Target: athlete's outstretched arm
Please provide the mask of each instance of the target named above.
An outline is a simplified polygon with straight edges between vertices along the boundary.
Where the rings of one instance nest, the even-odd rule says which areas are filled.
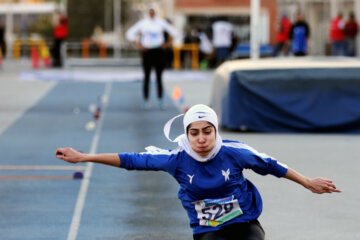
[[[336,188],[336,187],[331,180],[325,178],[321,178],[321,177],[311,179],[307,177],[304,176],[298,172],[290,168],[288,168],[288,170],[285,176],[285,178],[289,179],[300,184],[314,193],[320,194],[325,193],[340,192],[342,191]]]
[[[99,154],[88,154],[82,153],[73,149],[69,147],[65,148],[58,148],[56,151],[56,157],[67,162],[74,163],[74,164],[80,162],[91,162],[100,163],[112,166],[119,167],[120,165],[120,159],[117,153]]]

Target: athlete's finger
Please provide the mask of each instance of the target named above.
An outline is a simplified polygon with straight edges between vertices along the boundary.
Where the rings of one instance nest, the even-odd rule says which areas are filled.
[[[64,149],[60,148],[56,150],[56,157],[60,157],[66,155],[64,153]]]
[[[334,182],[333,181],[329,179],[323,179],[325,182],[330,184]]]
[[[338,193],[343,192],[341,190],[337,189],[331,189],[332,192],[340,192]]]

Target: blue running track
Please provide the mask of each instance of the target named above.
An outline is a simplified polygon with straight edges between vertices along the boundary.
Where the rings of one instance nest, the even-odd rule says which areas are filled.
[[[94,121],[93,114],[88,110],[89,104],[100,104],[107,83],[67,83],[58,84],[42,99],[4,132],[0,137],[0,239],[11,240],[68,239],[71,224],[81,185],[84,180],[74,180],[72,177],[75,171],[85,171],[87,164],[72,165],[55,159],[55,148],[69,146],[85,152],[90,152],[96,130],[87,131],[84,126],[90,121]],[[191,239],[192,235],[185,212],[177,198],[178,185],[168,174],[160,172],[132,172],[103,165],[95,164],[92,170],[81,216],[79,229],[76,229],[76,239],[90,240],[95,239],[126,239],[173,240]],[[152,110],[147,111],[141,110],[141,83],[112,83],[107,105],[100,119],[96,121],[99,128],[101,120],[97,152],[142,152],[146,146],[151,145],[172,149],[175,145],[169,143],[163,135],[162,129],[167,120],[179,113],[168,97],[165,99],[168,104],[166,111],[159,110],[154,99]],[[173,137],[181,132],[181,122],[173,125]],[[156,94],[152,92],[153,100]]]

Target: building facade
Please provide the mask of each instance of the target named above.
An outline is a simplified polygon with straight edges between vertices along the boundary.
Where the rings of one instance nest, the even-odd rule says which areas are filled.
[[[218,17],[225,17],[229,22],[233,23],[235,32],[241,43],[245,43],[248,44],[250,40],[250,17],[251,9],[250,11],[251,0],[229,0],[225,1],[207,0],[174,0],[174,23],[178,29],[195,28],[200,28],[206,31],[214,20]],[[275,39],[276,25],[270,24],[275,21],[277,16],[277,4],[276,0],[261,1],[260,14],[260,44],[275,44]]]
[[[32,33],[35,28],[38,33],[43,34],[51,34],[52,21],[51,21],[53,13],[56,9],[65,11],[66,7],[66,0],[0,0],[0,25],[5,29],[6,35],[7,49],[8,57],[11,57],[12,50],[12,46],[15,39],[20,38],[24,36],[28,37],[29,34]]]
[[[115,32],[116,10],[114,3],[118,2],[120,9],[118,15],[118,25],[120,29],[116,34],[122,47],[127,47],[124,34],[128,27],[141,18],[147,5],[154,2],[158,4],[161,15],[172,22],[178,30],[184,34],[189,29],[200,29],[206,32],[210,32],[212,22],[218,17],[224,17],[234,24],[235,33],[239,39],[239,43],[249,44],[250,38],[250,30],[251,0],[145,0],[103,0],[98,2],[97,12],[103,11],[102,15],[89,13],[85,16],[99,16],[104,19],[101,23],[104,31]],[[360,0],[259,0],[261,5],[260,10],[260,23],[259,32],[261,44],[276,44],[276,34],[279,16],[285,13],[294,21],[296,12],[301,11],[311,28],[310,49],[310,55],[329,55],[329,41],[328,36],[330,21],[338,12],[342,12],[346,20],[352,10],[360,20]],[[60,0],[0,0],[0,25],[5,26],[7,42],[11,42],[20,35],[31,32],[32,22],[46,30],[45,19],[50,19],[53,12],[58,9],[72,13],[70,29],[70,41],[82,41],[81,37],[73,38],[72,29],[80,29],[75,25],[76,21],[72,17],[85,18],[78,11],[85,11],[79,7],[74,9],[74,4],[79,5],[78,1]],[[87,23],[82,26],[92,28],[85,33],[91,33],[96,24]],[[360,49],[359,37],[357,47]],[[8,44],[9,49],[12,44]]]

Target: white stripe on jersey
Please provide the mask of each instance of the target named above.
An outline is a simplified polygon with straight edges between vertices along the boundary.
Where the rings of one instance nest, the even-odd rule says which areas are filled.
[[[287,169],[288,169],[288,166],[287,165],[282,163],[278,161],[277,160],[277,164],[278,164]]]
[[[161,155],[169,155],[176,154],[184,150],[183,148],[179,146],[176,148],[172,150],[169,150],[160,148],[153,146],[149,146],[145,148],[146,152],[142,152],[139,154],[144,154]]]
[[[256,150],[248,145],[244,143],[238,142],[223,142],[223,145],[236,148],[242,149],[246,149],[263,158],[269,158],[276,159],[264,153],[261,153]]]
[[[238,142],[223,142],[224,147],[225,146],[232,147],[240,149],[246,149],[261,157],[262,158],[270,158],[277,161],[277,165],[278,164],[286,168],[288,168],[288,166],[278,161],[274,158],[264,153],[259,153],[258,151],[244,143]]]

